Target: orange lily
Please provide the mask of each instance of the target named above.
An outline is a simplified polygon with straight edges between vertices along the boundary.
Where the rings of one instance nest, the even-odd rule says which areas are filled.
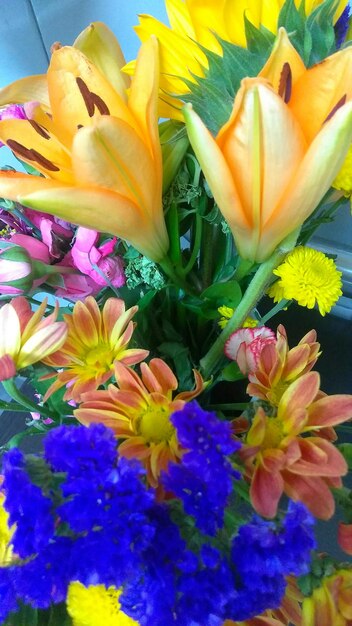
[[[142,44],[128,97],[125,93],[122,80],[111,82],[112,69],[103,62],[104,75],[77,47],[63,47],[53,53],[47,76],[47,84],[50,115],[46,114],[49,106],[37,106],[30,120],[4,120],[0,122],[0,137],[16,155],[39,170],[45,178],[10,172],[0,172],[0,195],[36,210],[50,213],[74,223],[103,232],[111,233],[129,241],[141,252],[155,261],[163,259],[169,246],[162,208],[162,164],[157,118],[158,78],[158,44],[154,37]],[[6,88],[0,96],[0,103],[19,95],[24,83]],[[33,93],[39,82],[34,77]],[[31,84],[27,78],[25,85]]]
[[[285,31],[281,31],[275,48],[260,77],[244,79],[235,99],[232,114],[214,139],[189,104],[183,109],[190,140],[217,203],[231,229],[240,254],[245,259],[260,262],[265,260],[288,234],[302,225],[316,207],[332,183],[343,163],[352,139],[352,102],[345,102],[352,97],[352,85],[342,81],[341,76],[352,72],[352,50],[347,48],[307,71],[286,37]]]
[[[179,393],[174,396],[173,392],[177,390],[178,382],[170,367],[161,359],[153,358],[149,364],[141,363],[141,378],[130,368],[119,362],[115,362],[115,375],[118,388],[111,384],[107,390],[99,390],[84,394],[82,404],[74,412],[75,417],[85,425],[102,422],[113,430],[117,438],[125,440],[119,445],[119,453],[127,458],[138,458],[146,465],[148,482],[157,488],[161,471],[165,471],[170,461],[175,462],[181,458],[182,451],[177,439],[176,431],[169,418],[173,412],[181,410],[186,402],[199,395],[204,387],[202,378],[198,372],[194,371],[196,385],[193,390]]]
[[[251,479],[250,495],[253,506],[258,513],[267,517],[275,517],[281,494],[285,493],[294,500],[303,502],[317,518],[328,519],[334,514],[335,502],[329,487],[341,487],[341,476],[347,473],[347,464],[342,455],[329,440],[332,427],[352,418],[352,395],[321,396],[319,374],[315,372],[308,372],[289,385],[279,401],[276,415],[267,415],[262,407],[259,407],[240,452]]]

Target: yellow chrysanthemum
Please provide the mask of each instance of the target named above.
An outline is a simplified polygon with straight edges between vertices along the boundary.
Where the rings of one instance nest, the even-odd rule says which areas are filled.
[[[352,146],[351,146],[341,169],[339,173],[335,179],[332,185],[335,188],[343,192],[346,197],[350,197],[351,201],[351,208],[352,206]]]
[[[223,329],[231,318],[235,310],[235,309],[224,305],[218,308],[218,313],[222,316],[218,323],[219,327]],[[247,317],[242,326],[244,328],[253,328],[258,325],[258,321],[251,317]]]
[[[268,295],[278,302],[283,299],[289,300],[294,299],[301,305],[311,309],[317,305],[322,316],[329,312],[342,294],[342,273],[337,269],[334,261],[325,256],[322,252],[303,246],[299,246],[286,256],[285,261],[274,270],[274,274],[280,278],[268,289]]]
[[[67,599],[67,606],[68,612],[73,621],[73,626],[138,626],[138,623],[124,613],[120,609],[119,597],[122,592],[113,587],[106,588],[105,586],[101,585],[86,587],[79,582],[72,582],[69,587]]]
[[[10,562],[12,554],[12,549],[10,545],[10,542],[13,532],[9,527],[8,520],[8,514],[4,507],[4,495],[0,493],[0,567]]]

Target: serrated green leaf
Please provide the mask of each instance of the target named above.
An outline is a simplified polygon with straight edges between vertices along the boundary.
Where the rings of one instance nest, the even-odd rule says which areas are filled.
[[[247,49],[254,54],[258,54],[264,57],[267,53],[267,50],[273,46],[275,39],[275,35],[264,27],[261,24],[259,29],[249,21],[247,17],[246,13],[244,13],[245,32],[247,44]]]
[[[181,98],[187,102],[190,102],[209,130],[215,135],[228,119],[232,111],[234,98],[240,86],[241,80],[246,77],[256,77],[267,60],[271,51],[270,38],[267,31],[263,29],[259,31],[259,39],[256,46],[254,41],[250,44],[254,50],[249,50],[223,40],[217,37],[224,54],[221,56],[202,47],[202,50],[207,57],[208,67],[203,78],[194,77],[197,82],[185,81],[191,92]],[[250,32],[249,37],[254,37],[253,31],[249,25]],[[268,45],[263,45],[266,39]],[[271,39],[274,41],[274,34]]]

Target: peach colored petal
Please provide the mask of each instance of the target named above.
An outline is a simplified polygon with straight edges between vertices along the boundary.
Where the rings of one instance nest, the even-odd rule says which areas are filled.
[[[307,507],[316,518],[326,520],[331,518],[335,510],[335,502],[331,492],[324,480],[319,477],[310,477],[297,475],[285,470],[281,473],[284,480],[284,489],[286,494],[295,501],[300,501],[307,506]]]
[[[252,478],[250,489],[250,496],[252,504],[257,513],[265,517],[271,518],[276,516],[278,504],[284,489],[284,482],[280,473],[278,472],[274,473],[266,471],[264,467],[259,465],[256,469]]]
[[[308,418],[307,429],[318,428],[322,428],[328,426],[334,426],[339,424],[352,418],[352,395],[338,394],[340,395],[326,396],[313,403],[308,409]]]
[[[340,522],[338,528],[338,542],[342,550],[348,554],[352,556],[352,524],[347,524]]]

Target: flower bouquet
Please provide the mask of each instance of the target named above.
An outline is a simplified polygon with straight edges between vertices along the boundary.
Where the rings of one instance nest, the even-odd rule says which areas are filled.
[[[89,25],[70,47],[54,44],[48,74],[24,78],[0,89],[0,138],[18,159],[20,172],[8,167],[0,171],[1,221],[0,262],[0,379],[7,396],[0,408],[26,414],[26,427],[3,445],[0,511],[0,623],[14,626],[352,626],[352,491],[341,483],[352,464],[352,443],[338,444],[335,428],[352,418],[352,395],[325,395],[315,366],[321,348],[312,329],[292,348],[285,327],[270,328],[270,319],[286,307],[300,305],[328,313],[342,293],[342,280],[334,259],[307,245],[319,224],[329,221],[352,193],[352,52],[347,0],[209,2],[166,0],[170,26],[144,14],[135,30],[142,41],[137,60],[127,64],[115,36],[101,21]],[[337,502],[342,510],[337,539],[346,556],[342,563],[322,551],[315,537],[316,521],[331,519]],[[22,444],[30,437],[36,453],[26,455]]]

